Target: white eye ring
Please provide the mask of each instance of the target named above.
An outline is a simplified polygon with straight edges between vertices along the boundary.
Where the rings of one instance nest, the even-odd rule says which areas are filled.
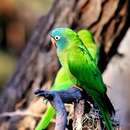
[[[59,40],[60,38],[60,36],[55,36],[55,40]]]

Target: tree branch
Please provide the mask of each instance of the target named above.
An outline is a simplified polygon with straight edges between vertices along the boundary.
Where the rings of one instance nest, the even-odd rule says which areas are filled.
[[[67,90],[57,91],[50,91],[42,90],[38,90],[34,93],[38,96],[42,96],[49,100],[55,109],[56,111],[56,123],[55,130],[65,130],[67,122],[67,114],[65,108],[64,103],[70,103],[74,102],[75,104],[75,120],[74,127],[72,128],[77,128],[73,130],[80,130],[79,127],[82,128],[82,117],[84,113],[84,102],[85,102],[83,98],[83,93],[79,88],[73,87]]]
[[[7,117],[20,116],[30,116],[38,118],[43,116],[42,115],[36,114],[30,111],[24,110],[26,111],[22,111],[19,110],[12,112],[5,112],[1,114],[0,113],[0,118]]]

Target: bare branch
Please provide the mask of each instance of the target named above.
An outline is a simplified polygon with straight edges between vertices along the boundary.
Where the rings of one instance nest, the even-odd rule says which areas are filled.
[[[32,112],[28,111],[24,110],[26,111],[22,111],[18,110],[14,112],[5,112],[1,114],[0,113],[0,118],[7,117],[20,116],[30,116],[38,118],[42,117],[42,115],[36,114]]]

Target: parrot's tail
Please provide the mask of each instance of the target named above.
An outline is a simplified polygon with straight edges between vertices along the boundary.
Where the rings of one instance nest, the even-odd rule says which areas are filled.
[[[40,121],[36,127],[35,130],[42,130],[46,129],[49,124],[51,120],[54,116],[55,115],[55,111],[53,107],[50,105],[49,105],[46,112],[45,113],[42,117]]]
[[[112,122],[110,118],[110,116],[108,112],[102,110],[102,112],[101,112],[104,120],[105,122],[105,123],[107,130],[114,130],[113,125],[112,127]]]
[[[105,122],[105,123],[107,130],[114,130],[113,125],[112,127],[111,115],[115,116],[113,115],[115,112],[114,107],[113,106],[107,95],[105,93],[105,97],[103,94],[103,96],[98,93],[95,93],[96,97],[95,95],[94,99],[96,102],[101,112],[103,119]]]

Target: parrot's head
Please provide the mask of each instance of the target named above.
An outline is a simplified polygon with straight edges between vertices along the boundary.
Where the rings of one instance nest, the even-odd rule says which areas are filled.
[[[57,28],[53,29],[53,30],[49,32],[49,36],[50,34],[52,44],[54,45],[59,49],[63,49],[67,46],[69,45],[67,44],[71,44],[70,40],[71,42],[76,36],[77,38],[77,34],[72,30],[68,28]]]

